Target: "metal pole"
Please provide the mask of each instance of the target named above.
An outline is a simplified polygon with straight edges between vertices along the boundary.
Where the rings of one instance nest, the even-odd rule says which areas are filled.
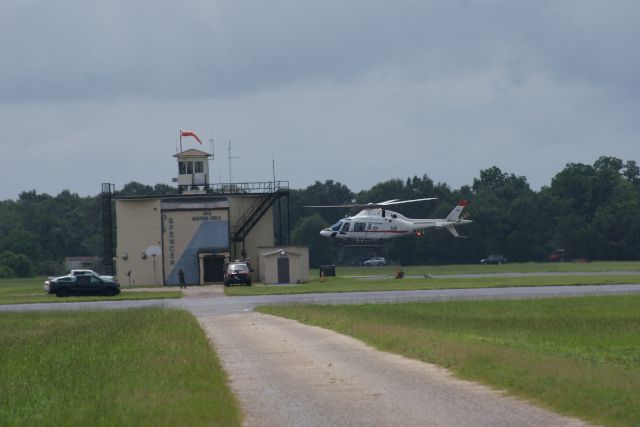
[[[292,245],[291,244],[290,235],[290,202],[289,189],[287,189],[287,232],[288,246]]]

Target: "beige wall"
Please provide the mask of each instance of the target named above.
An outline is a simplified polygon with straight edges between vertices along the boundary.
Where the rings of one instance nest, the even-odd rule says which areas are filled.
[[[258,261],[259,255],[259,248],[274,246],[273,209],[270,208],[246,237],[244,243],[244,247],[248,258],[252,260],[251,264],[254,270],[253,277],[254,280],[260,280],[260,269]],[[232,230],[245,213],[256,201],[264,198],[264,196],[229,196],[231,221],[230,226]],[[234,259],[242,259],[242,250],[243,246],[242,242],[231,242],[231,257]]]
[[[151,246],[161,246],[161,216],[159,199],[139,199],[137,200],[116,200],[116,207],[117,229],[116,276],[122,287],[127,287],[131,281],[131,285],[145,285],[162,284],[162,255],[155,257],[155,279],[154,275],[154,259],[151,255],[143,258],[142,254]],[[127,276],[127,271],[131,271],[131,277]]]
[[[161,198],[142,199],[116,199],[117,240],[116,259],[116,275],[124,289],[129,285],[144,285],[163,284],[163,261],[166,276],[172,273],[169,256],[168,223],[166,224],[164,248],[162,234]],[[252,259],[253,279],[258,281],[260,276],[259,257],[259,248],[272,247],[274,243],[273,209],[269,209],[247,236],[244,242],[246,256]],[[186,238],[195,223],[192,217],[196,214],[220,217],[219,220],[226,220],[226,210],[204,208],[189,212],[164,212],[168,214],[165,222],[171,217],[174,221],[189,222],[189,224],[175,228],[181,230],[180,235]],[[246,196],[228,196],[229,204],[228,218],[231,231],[238,222],[257,200],[265,198],[264,196],[248,195]],[[242,259],[243,242],[230,242],[231,259]],[[141,254],[151,246],[157,246],[163,248],[163,253],[155,258],[155,278],[154,275],[154,258],[150,256],[143,258]],[[185,245],[180,236],[176,236],[174,257],[176,261],[181,255]],[[131,276],[126,275],[131,270]],[[184,205],[188,204],[187,198]]]

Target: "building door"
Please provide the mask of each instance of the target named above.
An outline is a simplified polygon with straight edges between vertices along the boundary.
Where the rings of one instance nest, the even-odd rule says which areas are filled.
[[[278,283],[290,283],[289,261],[289,257],[279,257],[277,262],[278,272]]]
[[[222,282],[223,280],[224,256],[218,255],[208,255],[203,257],[204,283],[218,282]]]

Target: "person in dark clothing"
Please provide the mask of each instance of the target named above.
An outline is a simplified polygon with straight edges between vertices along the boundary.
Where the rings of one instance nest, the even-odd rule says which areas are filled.
[[[187,287],[185,281],[184,273],[182,269],[180,269],[178,275],[180,288],[182,289],[182,288],[186,289]]]

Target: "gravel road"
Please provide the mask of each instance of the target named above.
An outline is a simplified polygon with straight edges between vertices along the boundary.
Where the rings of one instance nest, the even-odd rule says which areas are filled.
[[[199,317],[199,321],[213,342],[231,381],[231,385],[243,408],[245,426],[559,426],[583,426],[581,421],[563,417],[479,385],[454,378],[446,370],[433,365],[378,351],[352,338],[321,328],[303,325],[298,322],[253,312]]]

